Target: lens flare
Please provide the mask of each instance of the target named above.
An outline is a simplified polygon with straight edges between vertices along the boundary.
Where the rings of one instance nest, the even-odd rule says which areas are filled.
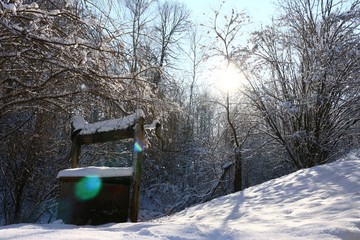
[[[102,184],[101,179],[97,176],[89,176],[82,178],[77,184],[76,182],[75,191],[75,195],[78,199],[83,201],[92,199],[92,198],[96,197],[101,189]]]
[[[134,145],[134,151],[138,153],[142,152],[144,149],[144,144],[138,139],[136,139]]]

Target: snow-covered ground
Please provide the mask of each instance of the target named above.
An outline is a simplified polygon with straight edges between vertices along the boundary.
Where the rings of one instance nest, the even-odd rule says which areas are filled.
[[[250,188],[244,191],[216,199],[209,202],[192,207],[171,216],[152,221],[136,223],[109,224],[98,226],[78,226],[62,224],[58,221],[51,224],[21,224],[5,226],[0,228],[0,239],[5,240],[15,239],[28,240],[49,239],[53,240],[66,239],[80,239],[84,240],[97,239],[169,239],[173,240],[192,239],[216,240],[223,239],[279,239],[343,239],[360,240],[360,150],[351,153],[346,157],[334,163],[303,170],[294,173]]]

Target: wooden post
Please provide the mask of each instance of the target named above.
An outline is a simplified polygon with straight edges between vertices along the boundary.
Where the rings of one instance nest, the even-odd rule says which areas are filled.
[[[71,168],[77,168],[78,166],[78,161],[81,149],[81,144],[79,141],[79,135],[81,131],[81,129],[79,126],[75,126],[75,124],[74,119],[71,123],[71,138],[72,142],[70,154],[71,164]],[[81,124],[84,125],[86,122],[84,118],[83,117],[79,117],[77,118],[81,120]]]
[[[70,151],[71,164],[71,168],[77,168],[78,166],[78,161],[81,149],[81,145],[78,140],[78,136],[76,135],[75,135],[72,140],[71,153]]]
[[[142,170],[142,164],[144,156],[145,145],[144,140],[144,118],[140,118],[138,122],[134,128],[134,141],[133,160],[134,178],[132,187],[132,191],[130,211],[130,218],[131,222],[137,222],[138,218],[140,203],[140,190]]]
[[[72,142],[70,154],[71,164],[71,168],[77,168],[78,166],[78,161],[81,149],[81,144],[79,140],[79,135],[82,129],[86,123],[84,117],[80,116],[75,116],[72,118],[71,127],[71,138]]]

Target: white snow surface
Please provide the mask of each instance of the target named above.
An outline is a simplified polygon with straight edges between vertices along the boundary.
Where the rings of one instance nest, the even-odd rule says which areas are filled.
[[[97,226],[78,226],[62,224],[60,220],[50,224],[19,224],[0,227],[0,239],[32,240],[43,239],[55,240],[82,239],[90,240],[95,239],[167,239],[172,240],[199,239],[203,240],[236,239],[248,240],[253,239],[273,239],[277,240],[300,239],[325,239],[330,240],[337,239],[360,240],[360,150],[352,152],[344,158],[332,163],[308,169],[301,170],[289,175],[263,183],[240,192],[228,195],[187,209],[174,215],[147,222],[108,224]]]
[[[137,109],[134,113],[128,116],[122,118],[110,120],[107,120],[94,123],[87,123],[82,116],[76,115],[73,117],[72,121],[73,127],[74,125],[75,130],[81,129],[80,133],[78,134],[83,135],[92,134],[98,132],[105,132],[122,129],[125,129],[135,124],[139,118],[144,117],[142,118],[146,118],[144,113],[141,109]]]
[[[161,121],[155,120],[150,124],[144,125],[144,128],[149,130],[153,130],[156,129],[156,125],[161,123],[159,122]]]
[[[57,178],[66,177],[83,177],[87,176],[108,177],[117,177],[132,176],[133,172],[133,168],[131,167],[101,167],[89,166],[91,167],[77,168],[67,169],[63,170],[58,173]]]
[[[16,9],[17,11],[15,4],[13,3],[3,3],[1,0],[1,3],[4,9],[10,11],[14,13],[16,13]]]

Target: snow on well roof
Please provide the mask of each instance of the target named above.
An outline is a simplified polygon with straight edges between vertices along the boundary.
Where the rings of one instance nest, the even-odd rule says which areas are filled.
[[[67,169],[63,170],[58,173],[57,178],[66,177],[82,177],[88,176],[109,177],[121,177],[132,176],[133,172],[133,168],[131,167],[99,167],[92,166],[88,167],[80,168]]]
[[[98,132],[107,132],[115,130],[124,129],[125,129],[132,126],[141,118],[145,118],[145,114],[144,113],[141,109],[137,109],[134,113],[128,116],[122,118],[92,123],[87,123],[82,116],[77,115],[73,117],[72,122],[73,127],[75,128],[74,131],[79,130],[81,130],[79,134],[82,135],[92,134]]]

